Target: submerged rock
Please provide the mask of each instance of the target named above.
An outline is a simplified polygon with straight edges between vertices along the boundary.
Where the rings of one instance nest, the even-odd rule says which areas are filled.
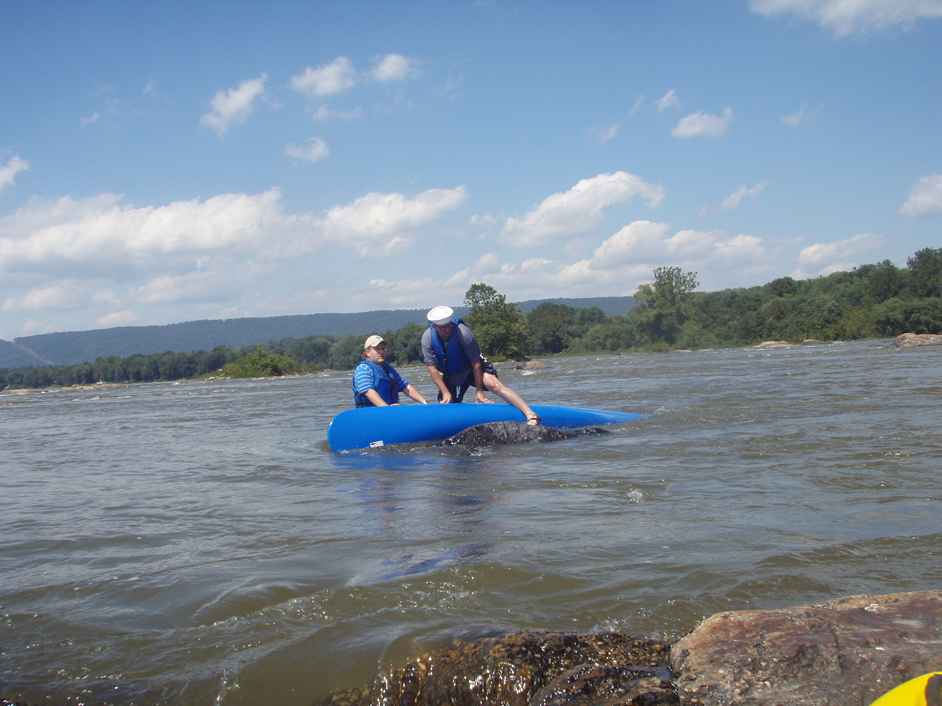
[[[607,433],[603,429],[596,427],[577,429],[563,429],[547,427],[542,425],[530,426],[523,423],[511,422],[493,422],[470,427],[444,441],[444,445],[458,445],[476,448],[537,441],[543,442],[567,439],[578,435]]]
[[[667,643],[651,640],[639,640],[615,633],[580,635],[557,633],[524,632],[497,638],[488,638],[472,643],[458,642],[450,649],[416,658],[400,669],[391,670],[377,677],[369,688],[335,693],[319,706],[365,706],[375,704],[422,706],[498,706],[627,706],[631,704],[656,706],[680,703],[670,682]]]
[[[930,345],[942,345],[942,334],[926,334],[904,333],[896,336],[896,344],[897,348],[906,348]]]
[[[457,642],[449,649],[417,657],[401,668],[384,671],[367,687],[334,693],[318,706],[566,706],[863,706],[914,676],[937,670],[942,662],[942,590],[877,596],[855,596],[820,604],[785,609],[727,612],[714,615],[673,645],[611,633],[580,635],[560,633],[526,632],[469,643]]]
[[[710,617],[672,647],[671,660],[681,698],[702,700],[704,706],[775,706],[866,705],[901,682],[938,668],[942,661],[942,591],[875,596],[855,596],[816,605],[777,610],[725,612]]]

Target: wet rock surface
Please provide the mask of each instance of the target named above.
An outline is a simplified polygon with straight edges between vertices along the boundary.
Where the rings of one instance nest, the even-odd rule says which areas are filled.
[[[902,682],[942,666],[942,590],[877,596],[855,596],[821,604],[776,610],[727,612],[713,615],[674,645],[612,633],[583,635],[527,632],[470,643],[458,642],[450,649],[416,658],[401,668],[381,674],[369,687],[336,693],[317,706],[429,706],[443,704],[458,706],[866,706]]]
[[[909,348],[923,346],[942,345],[942,334],[926,334],[904,333],[896,337],[896,344],[897,348]]]
[[[381,674],[369,688],[335,693],[318,706],[363,706],[383,704],[410,706],[479,706],[487,704],[507,706],[650,706],[680,704],[671,682],[668,664],[669,644],[660,641],[634,639],[618,633],[579,635],[556,633],[525,632],[498,638],[488,638],[472,643],[458,642],[450,649],[415,659],[402,668]]]
[[[705,706],[771,706],[778,703],[793,706],[864,706],[903,681],[937,669],[942,662],[942,591],[883,595],[879,596],[855,596],[822,604],[770,611],[743,611],[714,614],[672,647],[671,662],[681,698],[701,700]]]
[[[581,435],[609,433],[605,430],[598,427],[575,429],[562,429],[543,426],[529,426],[523,423],[509,422],[494,422],[470,427],[444,441],[444,445],[476,448],[519,443],[559,441]]]

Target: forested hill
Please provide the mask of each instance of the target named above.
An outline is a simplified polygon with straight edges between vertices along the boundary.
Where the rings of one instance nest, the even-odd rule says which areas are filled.
[[[192,321],[160,326],[133,326],[85,331],[53,333],[16,338],[13,343],[0,340],[0,368],[27,367],[45,365],[67,365],[94,360],[103,356],[125,357],[136,354],[148,354],[169,351],[179,352],[208,351],[218,346],[237,347],[259,344],[289,338],[301,338],[321,335],[326,336],[365,335],[371,332],[395,330],[414,323],[424,324],[425,310],[404,310],[400,309],[356,313],[303,315]],[[634,306],[633,298],[625,297],[531,300],[518,303],[520,311],[527,312],[548,301],[578,308],[598,307],[608,316],[624,315]],[[463,316],[465,309],[456,309]]]
[[[7,368],[14,368],[40,366],[48,365],[52,362],[41,358],[31,350],[20,345],[6,341],[0,339],[0,369]]]

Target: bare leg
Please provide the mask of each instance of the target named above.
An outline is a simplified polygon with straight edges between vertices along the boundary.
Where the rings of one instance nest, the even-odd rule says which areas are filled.
[[[508,386],[503,384],[497,377],[489,373],[483,373],[483,379],[484,385],[487,390],[497,395],[522,412],[526,418],[528,424],[535,425],[539,423],[539,417],[529,406],[513,389]]]

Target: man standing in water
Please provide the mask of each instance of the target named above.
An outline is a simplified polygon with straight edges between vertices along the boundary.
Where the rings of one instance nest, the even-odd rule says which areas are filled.
[[[496,368],[483,357],[471,330],[461,319],[456,317],[452,308],[445,306],[436,306],[427,313],[429,324],[421,339],[421,347],[423,358],[433,382],[439,391],[438,398],[441,403],[456,403],[461,402],[468,388],[473,385],[476,389],[475,401],[479,403],[491,403],[485,394],[485,390],[493,392],[523,413],[529,426],[540,424],[539,417],[517,393],[498,379]]]
[[[382,337],[374,334],[368,337],[364,343],[363,358],[354,371],[352,384],[355,403],[357,407],[395,405],[399,403],[399,393],[404,391],[411,399],[426,405],[427,400],[409,381],[403,378],[393,366],[385,361],[387,345]]]

